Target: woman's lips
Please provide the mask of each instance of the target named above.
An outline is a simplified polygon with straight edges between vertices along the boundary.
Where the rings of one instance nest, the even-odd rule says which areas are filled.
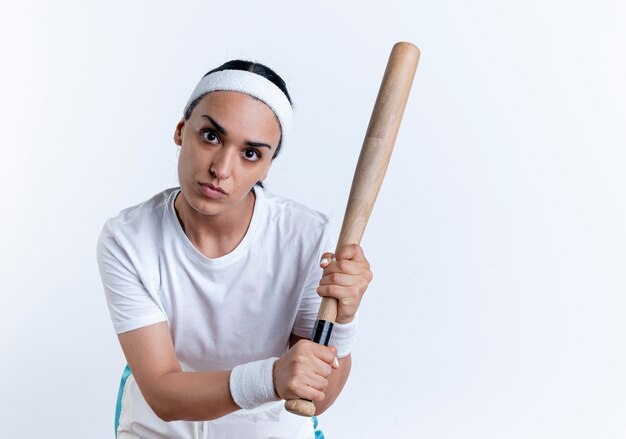
[[[209,183],[199,183],[201,193],[205,196],[209,198],[216,199],[225,197],[227,194],[223,189],[217,186],[213,185]]]

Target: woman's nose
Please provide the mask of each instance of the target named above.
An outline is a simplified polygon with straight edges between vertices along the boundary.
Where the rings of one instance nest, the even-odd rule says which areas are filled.
[[[212,175],[216,178],[222,180],[227,178],[231,175],[232,169],[233,164],[235,159],[235,153],[232,149],[228,148],[224,148],[217,154],[209,170]]]

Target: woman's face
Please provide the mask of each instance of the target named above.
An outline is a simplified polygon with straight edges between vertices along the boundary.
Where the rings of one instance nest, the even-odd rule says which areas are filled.
[[[224,91],[210,92],[197,104],[188,120],[183,119],[178,123],[174,136],[175,143],[181,147],[178,165],[178,174],[182,192],[189,205],[199,213],[206,215],[217,215],[228,211],[240,205],[256,182],[264,180],[271,165],[273,155],[279,143],[281,134],[279,123],[273,111],[262,102],[243,93]]]

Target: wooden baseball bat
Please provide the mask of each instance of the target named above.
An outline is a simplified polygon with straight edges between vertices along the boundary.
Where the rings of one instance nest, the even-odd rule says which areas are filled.
[[[370,120],[356,168],[337,246],[337,250],[346,245],[360,243],[363,234],[381,185],[390,159],[416,70],[420,55],[419,49],[409,42],[399,42],[394,45],[390,55]],[[311,340],[327,346],[337,314],[337,300],[329,297],[323,297]],[[303,416],[314,416],[315,408],[313,402],[302,399],[294,399],[285,401],[286,411]]]

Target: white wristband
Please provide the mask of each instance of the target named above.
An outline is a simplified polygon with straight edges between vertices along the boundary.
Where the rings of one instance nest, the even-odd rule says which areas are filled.
[[[356,340],[358,325],[358,312],[352,321],[346,324],[335,323],[334,322],[329,344],[336,347],[337,351],[337,357],[340,358],[344,357],[350,354],[356,344]]]
[[[235,403],[240,407],[244,409],[252,409],[257,407],[262,404],[280,399],[275,393],[273,381],[273,366],[278,357],[256,361],[236,366],[231,372],[229,381],[231,394]]]

